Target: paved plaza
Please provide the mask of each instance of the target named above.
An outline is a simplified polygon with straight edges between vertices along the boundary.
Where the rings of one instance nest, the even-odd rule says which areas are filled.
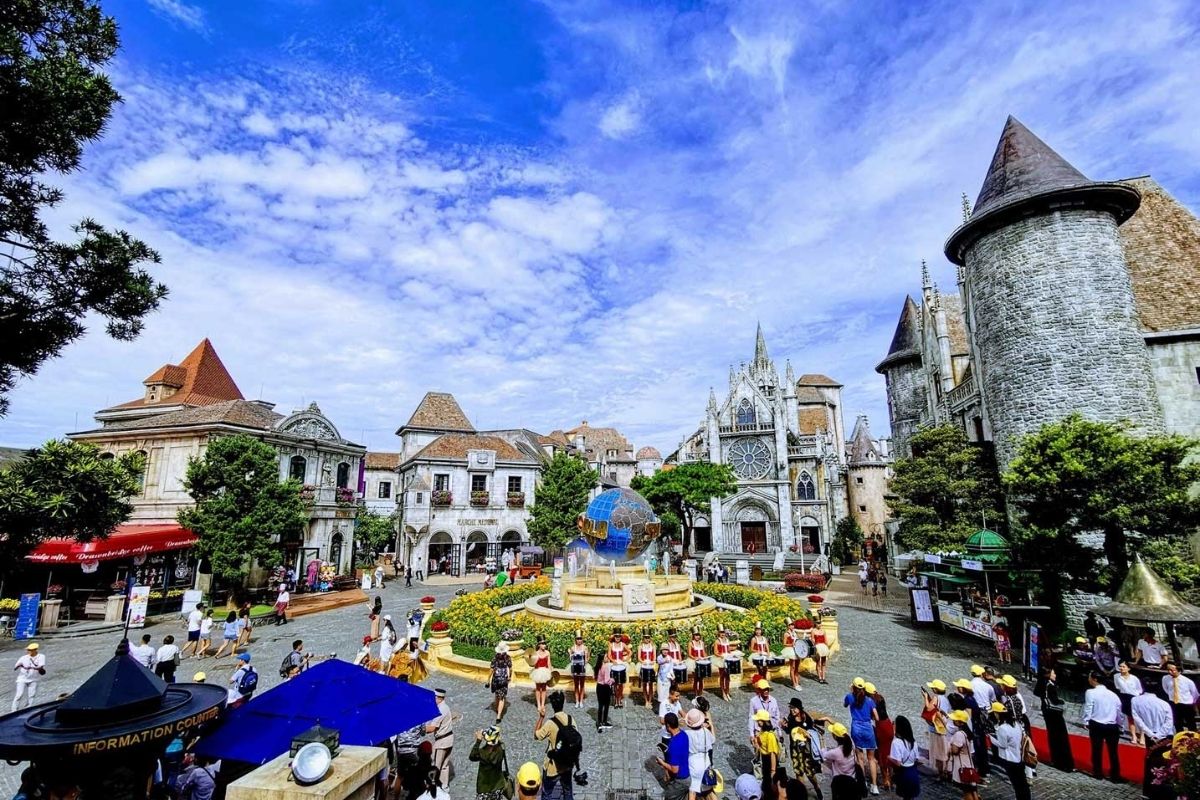
[[[842,578],[827,595],[839,612],[843,649],[829,668],[829,686],[805,681],[800,695],[810,712],[845,719],[842,699],[849,681],[860,675],[876,683],[886,696],[891,715],[918,719],[921,703],[919,687],[933,677],[949,681],[967,675],[970,663],[986,662],[992,654],[981,645],[961,637],[908,627],[900,600],[876,603],[859,599],[850,582]],[[591,775],[591,783],[575,793],[583,800],[606,797],[608,790],[640,791],[656,798],[661,795],[653,759],[659,724],[650,711],[634,703],[611,710],[612,731],[596,733],[594,703],[584,710],[566,709],[580,720],[584,741],[583,768]],[[366,604],[302,618],[285,626],[257,628],[250,650],[261,675],[260,692],[278,683],[277,668],[294,638],[304,639],[308,652],[354,656],[368,627]],[[474,731],[492,722],[491,697],[482,684],[434,672],[423,686],[447,688],[450,706],[463,717],[456,725],[455,774],[449,789],[453,798],[473,798],[475,767],[467,759]],[[49,672],[39,687],[39,696],[49,699],[74,689],[112,653],[117,639],[107,635],[70,640],[42,639]],[[732,798],[733,777],[750,769],[751,751],[746,727],[750,690],[741,690],[730,705],[715,699],[713,708],[717,731],[716,763],[727,779],[725,797]],[[1102,784],[1080,774],[1066,775],[1044,765],[1034,783],[1034,796],[1040,800],[1060,800],[1102,796],[1111,800],[1141,797],[1139,787]],[[510,692],[511,707],[502,727],[512,769],[527,760],[543,761],[544,744],[532,741],[535,714],[532,689]],[[399,581],[381,591],[385,612],[398,616],[414,606],[421,595],[433,594],[442,608],[461,586],[421,586],[405,589]],[[198,669],[204,669],[210,681],[224,685],[233,666],[232,660],[186,660],[178,674],[185,681]],[[0,797],[13,794],[20,767],[0,767]],[[993,774],[992,783],[981,791],[984,798],[1013,797],[1004,777]],[[936,800],[960,796],[953,788],[926,781],[921,796]],[[146,628],[157,644],[166,633],[179,634],[182,627],[161,623]],[[21,643],[5,642],[0,655],[13,661],[20,655]],[[793,695],[791,688],[777,683],[774,691],[783,707]],[[1037,704],[1028,686],[1022,688],[1037,719]],[[1068,719],[1079,719],[1078,704],[1068,709]]]

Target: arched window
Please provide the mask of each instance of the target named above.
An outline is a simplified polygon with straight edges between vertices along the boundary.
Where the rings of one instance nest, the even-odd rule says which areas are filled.
[[[339,531],[332,536],[329,551],[329,562],[334,565],[335,573],[341,575],[341,563],[344,540],[343,536]]]
[[[753,405],[749,399],[743,399],[737,408],[736,417],[736,424],[740,426],[743,425],[749,425],[753,426],[756,422],[756,413]]]
[[[810,474],[806,472],[802,472],[798,478],[796,491],[797,499],[802,500],[816,500],[816,489],[815,484]]]
[[[338,463],[337,472],[336,484],[338,488],[348,488],[349,480],[349,475],[350,465],[346,462]]]
[[[302,456],[297,455],[290,458],[289,469],[289,477],[304,485],[306,473],[307,467],[307,460]]]
[[[115,457],[112,452],[104,452],[99,455],[99,459],[106,461],[113,460]]]

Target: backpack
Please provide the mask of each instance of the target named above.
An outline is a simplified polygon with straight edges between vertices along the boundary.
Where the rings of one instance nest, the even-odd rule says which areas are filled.
[[[247,666],[246,671],[240,679],[238,683],[238,690],[240,694],[244,696],[250,694],[256,690],[258,681],[258,674],[252,667]]]
[[[555,747],[547,754],[556,766],[560,774],[568,773],[578,764],[582,751],[583,744],[581,735],[568,714],[566,725],[561,724],[555,717],[550,718],[558,728],[558,733],[555,740]]]

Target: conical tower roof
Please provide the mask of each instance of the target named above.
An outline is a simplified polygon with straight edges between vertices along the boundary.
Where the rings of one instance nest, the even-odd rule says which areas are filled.
[[[1098,606],[1093,609],[1098,615],[1136,621],[1159,622],[1200,622],[1200,608],[1186,602],[1157,575],[1139,556],[1135,556],[1134,562],[1112,602]]]
[[[70,724],[110,721],[147,714],[161,707],[168,685],[139,662],[128,656],[127,652],[119,651],[57,707],[56,718],[59,722]]]
[[[998,205],[1041,192],[1090,183],[1088,178],[1047,145],[1012,115],[1007,120],[979,194],[974,205],[973,215],[981,214]]]
[[[890,366],[910,358],[918,357],[920,353],[920,309],[909,294],[904,302],[899,320],[886,356],[875,368],[877,372],[882,372]]]
[[[852,467],[862,465],[885,466],[872,438],[870,432],[868,419],[866,415],[859,415],[856,420],[851,440],[848,464]]]
[[[981,236],[1016,220],[1055,208],[1070,207],[1096,208],[1109,211],[1120,223],[1129,218],[1141,202],[1137,191],[1126,185],[1091,181],[1014,117],[1008,116],[971,216],[949,238],[945,247],[946,256],[956,264],[963,264],[966,250]]]

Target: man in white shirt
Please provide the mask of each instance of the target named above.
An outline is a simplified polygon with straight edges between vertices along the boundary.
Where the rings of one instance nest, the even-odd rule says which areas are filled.
[[[181,651],[181,657],[189,654],[189,651],[197,655],[196,650],[200,640],[201,623],[204,617],[204,610],[205,606],[202,602],[196,604],[195,608],[188,614],[187,625],[187,642]]]
[[[1142,639],[1138,641],[1136,648],[1140,662],[1144,665],[1154,668],[1162,668],[1166,660],[1166,653],[1161,643],[1156,640],[1152,629],[1147,628]]]
[[[1191,730],[1196,731],[1196,704],[1200,697],[1195,682],[1180,673],[1177,664],[1171,663],[1166,665],[1167,675],[1162,680],[1162,688],[1167,700],[1171,705],[1174,717],[1174,724],[1176,731]]]
[[[150,643],[152,638],[150,634],[143,634],[140,645],[131,645],[129,649],[129,655],[137,661],[147,668],[152,670],[154,666],[156,649]]]
[[[1089,688],[1085,694],[1082,721],[1088,727],[1091,746],[1091,756],[1094,778],[1103,779],[1102,752],[1106,747],[1108,751],[1112,781],[1120,782],[1120,770],[1118,756],[1118,746],[1120,735],[1122,716],[1119,697],[1102,683],[1102,676],[1094,670],[1088,677]]]
[[[163,645],[159,647],[154,657],[155,665],[155,674],[168,683],[174,683],[177,666],[177,660],[180,656],[181,651],[174,643],[174,635],[166,635],[163,641]]]
[[[665,723],[665,718],[668,713],[674,713],[678,719],[683,717],[679,690],[677,686],[672,686],[669,691],[667,700],[659,704],[658,715],[661,727],[660,732],[660,736],[663,742],[669,742],[671,735]]]
[[[1131,705],[1131,714],[1138,729],[1146,736],[1148,748],[1152,748],[1158,741],[1171,739],[1175,732],[1173,712],[1170,704],[1152,692],[1145,692],[1132,698]]]
[[[16,692],[10,709],[14,712],[19,709],[22,698],[27,695],[26,707],[32,705],[37,691],[38,682],[41,676],[45,674],[45,657],[39,653],[39,644],[30,642],[26,649],[26,653],[18,659],[14,668],[16,675]]]
[[[984,667],[980,665],[973,665],[970,669],[972,676],[970,682],[973,688],[976,702],[981,709],[985,709],[990,708],[991,704],[998,701],[994,688],[983,676],[985,671]]]

